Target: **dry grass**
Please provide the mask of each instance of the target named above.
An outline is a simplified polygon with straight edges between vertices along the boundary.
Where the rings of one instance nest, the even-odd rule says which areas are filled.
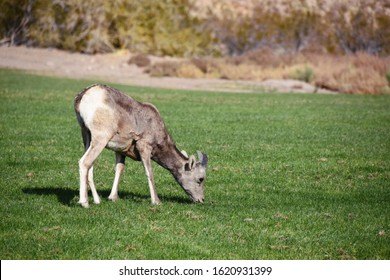
[[[180,63],[179,62],[171,61],[160,61],[162,62],[157,62],[149,66],[145,71],[154,77],[163,77],[168,76],[173,77],[178,76],[177,70],[180,65]]]
[[[270,49],[267,48],[249,52],[233,58],[199,58],[193,59],[183,62],[162,62],[153,64],[149,69],[150,73],[155,76],[172,76],[190,78],[213,78],[235,80],[256,80],[279,79],[295,79],[310,83],[320,88],[328,89],[340,92],[354,94],[382,94],[390,92],[390,57],[381,57],[364,53],[359,53],[352,55],[332,55],[319,52],[318,53],[310,52],[294,54],[276,54]]]
[[[185,78],[202,78],[204,77],[204,73],[195,65],[190,62],[186,63],[184,63],[180,64],[176,71],[177,72],[177,76]]]
[[[390,58],[383,58],[358,52],[356,55],[342,56],[318,56],[316,60],[313,60],[313,68],[316,75],[314,82],[318,87],[331,89],[346,93],[369,94],[381,94],[389,92],[389,86],[386,77],[387,74],[390,70]]]

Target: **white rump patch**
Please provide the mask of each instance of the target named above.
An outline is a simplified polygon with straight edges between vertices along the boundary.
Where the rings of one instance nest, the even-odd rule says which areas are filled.
[[[91,127],[92,122],[93,122],[95,114],[97,109],[102,108],[107,108],[107,106],[105,102],[106,93],[104,89],[103,89],[98,86],[96,86],[86,91],[82,98],[79,106],[80,114],[83,120],[87,127]]]

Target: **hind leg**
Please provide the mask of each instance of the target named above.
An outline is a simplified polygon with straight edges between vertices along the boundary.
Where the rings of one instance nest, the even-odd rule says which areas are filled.
[[[83,178],[83,185],[85,184],[84,181],[87,181],[92,193],[95,205],[100,203],[100,199],[95,186],[93,176],[93,166],[91,166],[88,171],[87,178],[86,180]],[[85,126],[82,122],[80,123],[81,127],[81,131],[85,153],[87,152],[91,144],[91,133],[89,129],[85,127]],[[85,194],[85,190],[84,189],[81,193],[81,175],[84,177],[86,176],[84,174],[85,170],[82,174],[80,169],[80,203],[86,207],[88,207],[88,202],[86,205],[84,201],[88,201],[88,194]],[[82,195],[84,199],[81,199]]]
[[[96,204],[100,204],[100,198],[98,194],[94,183],[93,174],[93,166],[90,167],[88,174],[88,184],[91,190],[93,197],[95,205]]]
[[[99,142],[94,144],[93,141],[90,146],[79,162],[80,180],[80,196],[79,203],[85,208],[89,207],[88,198],[88,188],[87,181],[93,181],[93,177],[92,180],[88,180],[88,175],[92,173],[92,169],[93,163],[105,147],[106,143]],[[92,192],[94,196],[95,204],[96,200],[100,201],[100,199],[95,199],[98,197],[94,183],[90,184]]]
[[[116,153],[116,159],[115,176],[113,186],[110,194],[108,198],[113,201],[115,201],[119,198],[118,194],[119,184],[120,178],[123,172],[125,165],[125,156],[119,153]]]
[[[80,196],[79,203],[84,207],[89,207],[88,198],[88,182],[91,189],[95,203],[100,203],[100,199],[97,193],[93,180],[93,163],[102,151],[106,145],[108,141],[107,137],[93,137],[91,140],[90,133],[83,132],[83,138],[85,147],[87,148],[85,153],[79,162],[80,182]]]

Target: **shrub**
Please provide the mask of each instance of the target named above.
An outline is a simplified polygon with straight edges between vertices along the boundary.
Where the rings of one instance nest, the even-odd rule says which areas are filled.
[[[100,53],[111,52],[115,50],[111,37],[111,20],[108,16],[109,4],[105,0],[87,1],[71,0],[67,1],[63,0],[54,1],[46,0],[38,0],[34,2],[33,11],[35,20],[31,24],[28,31],[29,40],[34,45],[44,47],[54,47],[74,51],[89,53]]]
[[[223,79],[232,80],[246,80],[255,79],[253,75],[254,75],[254,67],[251,65],[242,64],[240,65],[236,65],[229,63],[220,63],[219,70],[219,77]]]
[[[139,67],[145,67],[149,66],[151,62],[149,57],[147,55],[143,54],[138,54],[131,57],[128,62],[130,64],[134,64]]]
[[[248,51],[238,56],[234,57],[230,60],[233,63],[238,65],[243,64],[248,64],[257,65],[265,67],[276,67],[280,66],[281,62],[282,62],[280,58],[281,57],[276,56],[271,48],[265,47],[261,48],[259,48],[254,50]]]
[[[33,19],[32,10],[32,1],[26,0],[19,0],[16,5],[14,0],[2,0],[0,3],[0,43],[7,43],[11,45],[16,45],[28,43],[28,28],[31,23]]]
[[[389,70],[386,74],[386,78],[389,86],[390,88],[390,72]]]
[[[198,19],[190,12],[191,5],[189,0],[146,0],[142,1],[130,0],[107,1],[101,0],[92,1],[70,0],[58,0],[54,1],[48,0],[22,0],[17,2],[10,0],[0,1],[0,39],[5,39],[17,44],[28,42],[33,45],[43,47],[53,47],[88,53],[94,53],[111,52],[119,48],[126,48],[134,52],[160,55],[183,56],[218,52],[213,45],[214,41],[209,31],[202,29]]]
[[[306,65],[303,68],[299,68],[294,71],[295,72],[290,73],[289,78],[302,81],[307,83],[311,83],[313,80],[314,76],[314,72],[312,68]]]
[[[191,63],[183,63],[178,67],[176,71],[176,75],[179,77],[186,78],[203,78],[204,76],[204,74],[198,67]]]
[[[191,61],[191,63],[199,69],[202,73],[206,74],[214,72],[217,67],[218,69],[218,63],[212,58],[192,58]]]
[[[313,64],[313,67],[316,74],[313,82],[319,87],[346,93],[373,94],[382,94],[387,85],[387,82],[385,76],[382,71],[386,66],[390,68],[390,61],[386,59],[364,54],[358,54],[360,55],[337,56],[317,56],[317,64]],[[372,61],[369,64],[368,61]]]
[[[332,21],[333,31],[336,40],[341,49],[346,53],[351,53],[364,52],[372,54],[390,54],[390,31],[388,27],[390,26],[389,8],[388,1],[360,0],[355,3],[353,9],[348,1],[341,1],[334,3],[332,10],[327,13],[327,17]]]
[[[165,77],[167,76],[172,77],[177,76],[177,71],[181,64],[182,63],[170,61],[164,61],[162,62],[158,62],[152,65],[147,69],[146,70],[151,76],[156,77]]]
[[[357,52],[354,56],[349,56],[351,59],[353,65],[357,68],[370,68],[377,72],[381,75],[385,76],[387,72],[390,68],[390,57],[381,57],[376,55],[372,55],[365,52]]]
[[[228,55],[236,56],[263,47],[269,47],[289,52],[299,52],[320,45],[324,49],[332,53],[354,53],[362,51],[374,54],[388,55],[390,51],[390,16],[390,7],[387,1],[364,0],[348,1],[327,1],[323,0],[311,1],[307,0],[295,1],[267,1],[251,1],[250,7],[247,12],[239,12],[243,9],[237,9],[237,5],[226,6],[222,8],[223,13],[212,12],[206,20],[216,36],[218,42],[222,43]]]
[[[250,51],[266,48],[277,49],[287,53],[311,50],[321,46],[321,50],[333,53],[355,53],[362,51],[372,54],[390,55],[390,7],[387,1],[364,0],[346,1],[305,0],[295,1],[212,1],[218,8],[210,7],[206,13],[197,11],[195,3],[201,1],[185,0],[121,0],[111,1],[97,0],[93,1],[71,0],[1,0],[0,5],[0,41],[15,44],[26,44],[44,47],[54,47],[89,53],[111,52],[116,49],[125,48],[137,53],[186,57],[207,55],[214,56],[221,54],[236,56],[246,54],[247,58],[241,56],[237,60],[254,58],[255,63],[262,63],[260,59],[274,59],[259,53],[250,53]]]
[[[118,46],[130,49],[135,52],[150,53],[161,56],[167,55],[174,56],[189,56],[199,54],[203,54],[212,48],[213,41],[209,33],[205,30],[199,30],[198,20],[190,12],[190,4],[189,0],[147,0],[143,1],[127,0],[121,0],[119,5],[112,4],[113,33]]]

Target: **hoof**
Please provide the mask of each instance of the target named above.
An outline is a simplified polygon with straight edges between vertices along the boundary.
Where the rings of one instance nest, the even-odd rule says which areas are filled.
[[[109,196],[108,199],[114,202],[118,200],[120,198],[117,196]]]
[[[161,205],[161,201],[158,199],[154,201],[152,201],[152,205]]]
[[[79,202],[80,205],[84,208],[89,208],[89,203],[87,202]]]

